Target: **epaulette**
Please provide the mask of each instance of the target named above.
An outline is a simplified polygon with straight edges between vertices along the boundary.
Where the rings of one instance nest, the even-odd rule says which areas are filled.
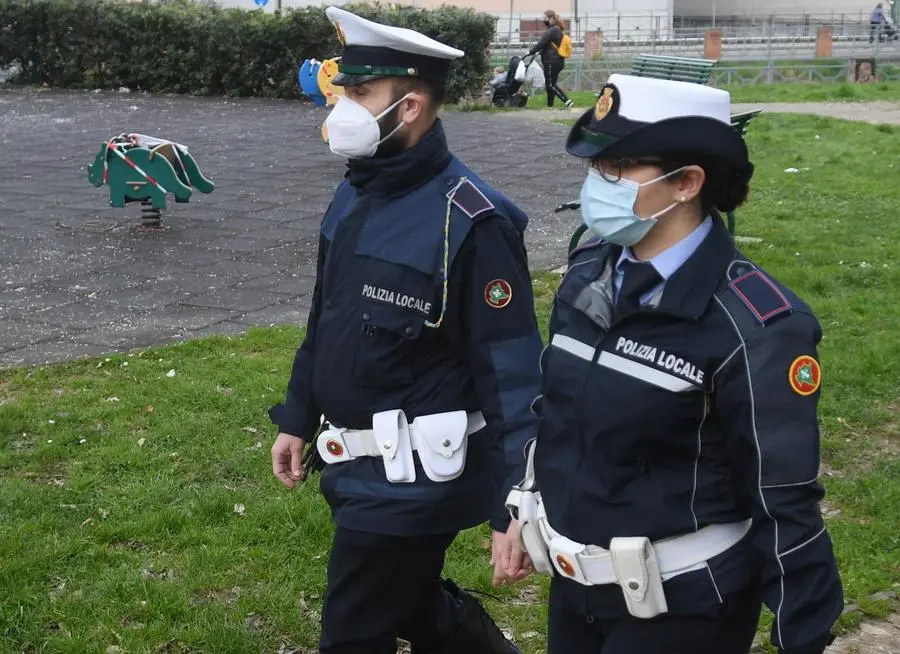
[[[568,255],[570,259],[580,252],[598,247],[603,245],[606,243],[600,236],[594,236],[572,250]]]
[[[454,204],[470,218],[474,220],[480,216],[495,210],[495,206],[470,180],[464,179],[455,190],[447,194]]]
[[[767,325],[777,318],[790,314],[793,308],[790,302],[770,278],[750,263],[745,261],[733,261],[728,271],[729,286],[736,295],[747,307],[760,323]]]

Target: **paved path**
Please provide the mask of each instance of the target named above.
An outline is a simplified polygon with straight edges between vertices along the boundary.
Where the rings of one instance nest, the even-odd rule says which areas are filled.
[[[139,94],[0,91],[0,366],[39,363],[132,348],[210,333],[231,333],[255,324],[303,322],[308,310],[319,221],[343,172],[343,163],[321,142],[320,127],[326,112],[299,102],[144,96]],[[566,241],[579,220],[576,213],[551,214],[556,204],[577,197],[582,175],[579,164],[564,153],[565,126],[539,123],[519,114],[447,113],[445,121],[451,147],[465,162],[522,206],[532,218],[528,236],[532,268],[553,267],[563,261]],[[195,192],[189,204],[170,204],[163,216],[165,230],[155,234],[138,230],[140,205],[110,209],[108,189],[90,186],[86,170],[104,140],[126,131],[165,137],[187,145],[217,187],[210,196]]]
[[[318,133],[326,112],[298,102],[145,96],[138,94],[0,90],[0,280],[0,366],[56,361],[82,355],[95,355],[211,333],[233,333],[255,324],[303,322],[311,292],[317,225],[343,170],[342,162],[328,152]],[[551,121],[577,116],[581,111],[445,114],[445,122],[452,149],[485,178],[521,205],[532,218],[527,238],[533,268],[550,268],[563,263],[566,241],[579,220],[576,213],[553,214],[551,209],[564,200],[576,198],[582,175],[579,164],[564,153],[563,141],[567,128]],[[217,188],[210,196],[196,192],[188,205],[169,204],[161,233],[140,232],[138,204],[120,210],[108,207],[108,189],[91,187],[85,170],[104,140],[125,130],[158,135],[187,144]],[[767,111],[792,111],[900,124],[900,103],[859,103],[740,105],[735,110],[761,106]]]
[[[779,112],[786,113],[809,114],[868,122],[878,124],[900,124],[900,102],[875,101],[875,102],[779,103],[758,103],[736,104],[732,107],[733,114],[753,109],[762,109],[766,112],[772,113]]]

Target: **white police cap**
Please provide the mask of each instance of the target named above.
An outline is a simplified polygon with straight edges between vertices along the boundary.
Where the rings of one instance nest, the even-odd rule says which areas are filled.
[[[726,91],[699,84],[619,74],[613,74],[601,89],[594,107],[583,114],[572,128],[567,139],[566,149],[572,155],[582,158],[676,157],[689,154],[711,157],[731,163],[737,172],[749,179],[753,169],[746,146],[741,134],[731,126],[730,107],[730,94]]]
[[[446,45],[413,30],[381,24],[363,18],[340,8],[332,6],[326,9],[326,15],[335,27],[339,39],[344,47],[339,64],[339,73],[333,81],[334,85],[349,86],[388,76],[415,77],[444,84],[449,74],[450,61],[465,55],[463,51]]]
[[[730,95],[727,91],[700,84],[619,74],[611,74],[607,83],[617,88],[621,101],[618,111],[619,115],[627,119],[644,123],[653,123],[668,119],[689,116],[705,116],[730,125]]]

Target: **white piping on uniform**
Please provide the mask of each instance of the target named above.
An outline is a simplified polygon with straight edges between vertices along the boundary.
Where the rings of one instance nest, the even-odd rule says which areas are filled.
[[[670,391],[675,392],[686,392],[697,388],[693,383],[647,365],[620,356],[607,351],[602,351],[597,363],[602,366]]]
[[[702,409],[703,413],[697,431],[697,452],[695,460],[693,475],[693,484],[690,507],[694,522],[694,528],[695,532],[699,529],[699,525],[695,510],[695,501],[697,486],[699,461],[702,450],[702,430],[707,417],[707,397],[704,393],[702,397]]]
[[[760,501],[764,511],[774,525],[774,551],[780,574],[780,586],[781,596],[775,613],[776,627],[779,644],[783,644],[780,619],[785,597],[784,580],[784,567],[780,559],[778,543],[779,539],[779,527],[778,522],[771,514],[767,506],[763,492],[762,477],[762,466],[763,462],[757,429],[756,418],[755,398],[749,364],[749,358],[746,343],[735,320],[718,296],[713,296],[732,324],[739,339],[744,353],[745,364],[751,409],[751,425],[758,457],[758,488]]]
[[[718,588],[718,587],[707,561],[706,568],[718,597],[720,603],[724,603],[724,600]]]
[[[695,512],[694,506],[697,483],[697,477],[699,461],[702,449],[702,429],[705,424],[707,416],[706,406],[704,406],[704,415],[698,429],[698,448],[697,457],[695,461],[694,476],[694,486],[691,499],[691,510],[694,517],[695,527],[695,532],[698,528],[698,523]],[[743,346],[740,343],[728,356],[714,372],[711,378],[711,389],[709,397],[715,392],[717,376],[741,350]]]
[[[715,384],[716,378],[721,371],[727,366],[737,353],[741,351],[743,347],[743,340],[735,349],[723,362],[714,372],[712,376],[712,387],[711,391],[714,392],[715,390]]]
[[[783,554],[779,555],[783,557],[788,555],[801,549],[815,540],[820,536],[826,531],[826,527],[824,525],[823,528],[813,536],[802,543],[782,553]]]
[[[571,337],[559,334],[555,334],[551,340],[551,345],[556,347],[587,361],[592,361],[596,350],[596,348]]]
[[[761,487],[767,489],[787,488],[788,487],[798,486],[809,485],[817,481],[819,475],[809,480],[799,482],[784,484],[779,484],[767,485]]]
[[[632,360],[604,350],[597,359],[596,363],[601,366],[669,391],[678,393],[692,391],[697,387],[691,382],[653,367]],[[552,345],[581,359],[593,362],[598,349],[566,335],[556,334],[550,339]]]

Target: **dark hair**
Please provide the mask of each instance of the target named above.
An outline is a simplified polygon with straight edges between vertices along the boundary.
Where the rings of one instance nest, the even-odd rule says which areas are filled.
[[[732,163],[723,159],[706,155],[683,154],[675,156],[671,155],[665,156],[660,166],[664,173],[671,173],[685,166],[696,165],[703,169],[706,177],[700,195],[701,209],[704,215],[715,209],[721,212],[732,212],[746,201],[749,191],[749,178]],[[669,179],[678,179],[677,174]]]
[[[436,111],[444,101],[446,93],[446,89],[443,84],[429,80],[413,77],[394,77],[394,101],[398,100],[408,93],[414,92],[422,93],[428,97],[431,103],[433,111]]]

